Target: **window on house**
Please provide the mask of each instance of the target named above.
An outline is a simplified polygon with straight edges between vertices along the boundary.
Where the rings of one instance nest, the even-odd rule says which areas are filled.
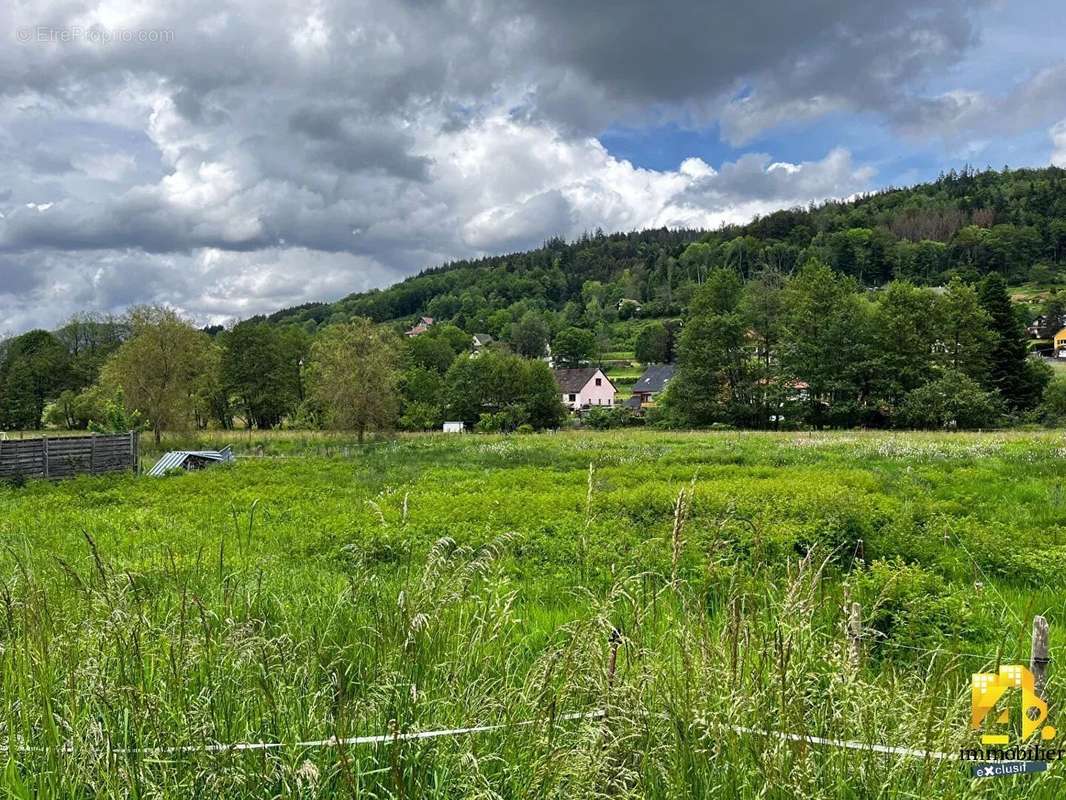
[[[596,379],[595,377],[595,385],[597,386],[601,386],[602,384],[602,379],[597,377]]]
[[[569,394],[568,397],[569,401],[574,402],[572,401],[576,401],[576,394]]]

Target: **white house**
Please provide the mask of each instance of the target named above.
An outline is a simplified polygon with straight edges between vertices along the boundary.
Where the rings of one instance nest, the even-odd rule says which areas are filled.
[[[472,337],[472,341],[473,351],[476,353],[481,351],[493,344],[495,340],[491,335],[482,333],[475,333]]]
[[[465,433],[465,423],[462,421],[444,421],[442,428],[443,433]]]
[[[571,369],[554,369],[554,375],[561,392],[561,398],[564,405],[574,411],[595,406],[605,406],[609,407],[614,405],[615,387],[600,368],[593,367]]]

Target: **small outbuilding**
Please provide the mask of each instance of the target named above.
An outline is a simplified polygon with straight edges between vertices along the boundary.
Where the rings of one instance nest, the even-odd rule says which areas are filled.
[[[220,451],[171,451],[164,454],[147,474],[151,476],[164,476],[168,471],[176,469],[193,470],[200,470],[221,463],[229,463],[235,460],[231,446],[228,445]]]
[[[441,430],[445,433],[465,433],[465,423],[462,421],[445,421]]]

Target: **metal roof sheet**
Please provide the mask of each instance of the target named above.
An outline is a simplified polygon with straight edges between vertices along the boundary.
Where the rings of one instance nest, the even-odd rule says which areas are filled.
[[[222,451],[169,451],[162,456],[147,474],[151,476],[163,476],[167,470],[184,466],[186,459],[192,457],[221,462],[232,462],[234,458],[231,447],[227,446]]]

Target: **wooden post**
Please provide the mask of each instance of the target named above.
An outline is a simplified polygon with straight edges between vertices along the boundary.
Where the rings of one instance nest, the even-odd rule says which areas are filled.
[[[612,687],[616,671],[618,649],[621,642],[621,633],[618,628],[613,628],[609,638],[610,646],[610,652],[608,664],[608,682],[609,688]]]
[[[861,605],[857,602],[853,602],[850,606],[847,627],[848,653],[848,661],[853,668],[857,668],[861,661],[862,647],[861,643],[862,633],[862,616]]]
[[[90,463],[89,467],[90,474],[95,474],[96,470],[96,434],[94,431],[91,435],[90,458]]]
[[[1049,633],[1049,627],[1045,618],[1039,614],[1033,617],[1030,671],[1034,677],[1035,692],[1040,697],[1046,700],[1045,692],[1047,667],[1049,662],[1049,649],[1048,645]]]
[[[49,478],[49,459],[48,438],[46,435],[42,440],[42,444],[44,476],[45,478]]]

